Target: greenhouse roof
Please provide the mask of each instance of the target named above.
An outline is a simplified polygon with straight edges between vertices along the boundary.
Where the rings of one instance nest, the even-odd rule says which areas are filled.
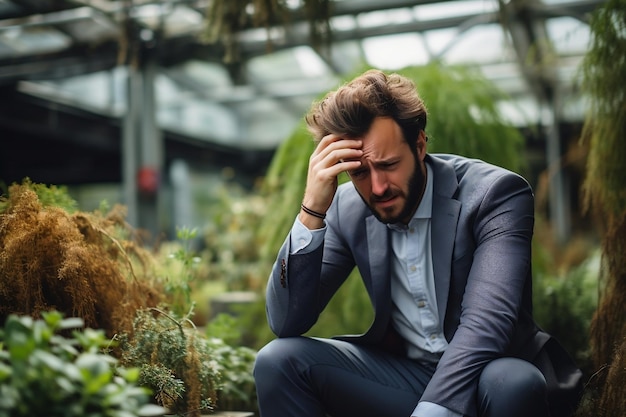
[[[49,128],[51,121],[41,114],[36,123],[21,111],[12,109],[19,103],[36,101],[45,108],[63,109],[64,114],[79,114],[89,118],[102,117],[117,125],[129,111],[127,81],[129,71],[154,64],[154,95],[157,127],[178,140],[209,144],[239,152],[272,151],[292,132],[313,100],[365,65],[391,71],[436,60],[449,64],[475,65],[511,98],[500,105],[504,114],[514,125],[542,124],[544,99],[559,92],[563,120],[582,121],[583,108],[576,88],[577,72],[589,41],[588,14],[603,2],[596,0],[466,0],[448,1],[426,0],[332,0],[330,27],[332,36],[330,48],[312,48],[307,23],[296,11],[287,27],[247,28],[238,34],[238,55],[235,61],[226,63],[224,46],[206,42],[203,37],[207,30],[206,12],[211,0],[0,0],[0,87],[6,92],[0,122],[0,130],[10,126],[13,132],[30,132],[38,127]],[[104,128],[90,133],[92,146],[104,146],[112,132]],[[298,7],[299,1],[286,2]]]

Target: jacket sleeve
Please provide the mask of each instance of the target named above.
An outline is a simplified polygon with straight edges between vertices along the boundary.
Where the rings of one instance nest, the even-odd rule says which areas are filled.
[[[354,261],[349,251],[337,237],[338,231],[339,199],[337,195],[327,213],[326,222],[327,228],[322,246],[306,253],[291,253],[291,233],[285,240],[273,265],[266,291],[266,312],[270,329],[279,337],[292,337],[305,333],[316,323],[319,316],[333,295],[345,280],[354,267]]]
[[[464,202],[470,212],[464,214],[464,223],[458,226],[467,228],[475,243],[473,253],[465,255],[473,257],[468,273],[461,305],[459,324],[444,353],[433,376],[420,400],[435,403],[468,416],[476,416],[476,394],[479,377],[484,367],[492,360],[505,355],[512,340],[521,307],[525,283],[530,278],[531,258],[531,242],[534,223],[534,205],[532,191],[524,179],[512,173],[504,173],[485,185],[485,189],[475,190],[467,195]],[[478,202],[475,196],[483,196]]]

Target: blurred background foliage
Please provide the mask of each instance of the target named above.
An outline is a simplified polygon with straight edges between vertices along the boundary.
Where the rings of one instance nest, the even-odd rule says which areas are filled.
[[[188,230],[181,224],[175,241],[163,242],[153,249],[154,265],[146,272],[164,289],[172,314],[189,312],[189,318],[204,336],[214,340],[211,345],[222,374],[227,376],[218,394],[218,406],[254,410],[256,406],[251,369],[255,351],[274,337],[265,321],[264,290],[276,252],[287,235],[298,212],[304,189],[309,157],[314,145],[303,122],[277,151],[265,178],[252,193],[230,183],[220,192],[217,201],[204,208],[206,223],[202,229]],[[407,68],[398,72],[414,80],[428,108],[429,118],[426,130],[429,137],[429,153],[448,152],[482,159],[508,168],[525,176],[524,142],[520,132],[500,117],[495,104],[504,95],[473,69],[468,67],[451,67],[434,63],[426,66]],[[554,246],[549,224],[537,212],[536,235],[533,245],[535,313],[539,324],[557,337],[576,358],[587,373],[591,373],[589,342],[590,321],[598,303],[597,280],[601,259],[593,244],[573,239],[570,244],[576,256],[562,256],[568,249]],[[366,331],[373,317],[372,307],[356,270],[341,288],[308,334],[322,337]],[[220,295],[234,291],[243,291],[255,294],[255,301],[247,301],[231,308],[227,316],[217,311],[215,301]],[[51,199],[69,210],[75,210],[71,202],[57,196]],[[38,192],[45,201],[48,187],[43,187]],[[123,238],[133,238],[134,234],[125,230]],[[7,206],[0,205],[0,215]]]

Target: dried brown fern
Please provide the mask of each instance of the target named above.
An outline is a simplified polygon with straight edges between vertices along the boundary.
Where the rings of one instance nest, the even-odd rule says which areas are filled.
[[[42,311],[55,309],[65,314],[83,318],[87,326],[104,329],[109,336],[131,329],[136,310],[140,308],[156,306],[162,299],[156,282],[149,279],[149,254],[129,240],[117,238],[125,226],[123,209],[115,208],[108,214],[76,212],[71,214],[61,208],[42,205],[34,191],[26,184],[15,184],[10,187],[5,209],[0,215],[0,320],[4,321],[10,313],[26,314],[38,317]],[[135,265],[140,265],[141,276],[137,276]]]
[[[624,395],[624,386],[626,386],[626,338],[623,338],[620,346],[616,347],[612,364],[608,370],[606,382],[595,415],[605,417],[622,417],[626,415],[626,398]]]

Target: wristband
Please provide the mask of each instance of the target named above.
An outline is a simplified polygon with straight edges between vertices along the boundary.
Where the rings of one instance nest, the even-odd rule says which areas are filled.
[[[316,211],[310,209],[303,204],[301,204],[301,209],[306,213],[315,217],[322,219],[322,220],[325,219],[326,215],[325,213],[320,213]]]

